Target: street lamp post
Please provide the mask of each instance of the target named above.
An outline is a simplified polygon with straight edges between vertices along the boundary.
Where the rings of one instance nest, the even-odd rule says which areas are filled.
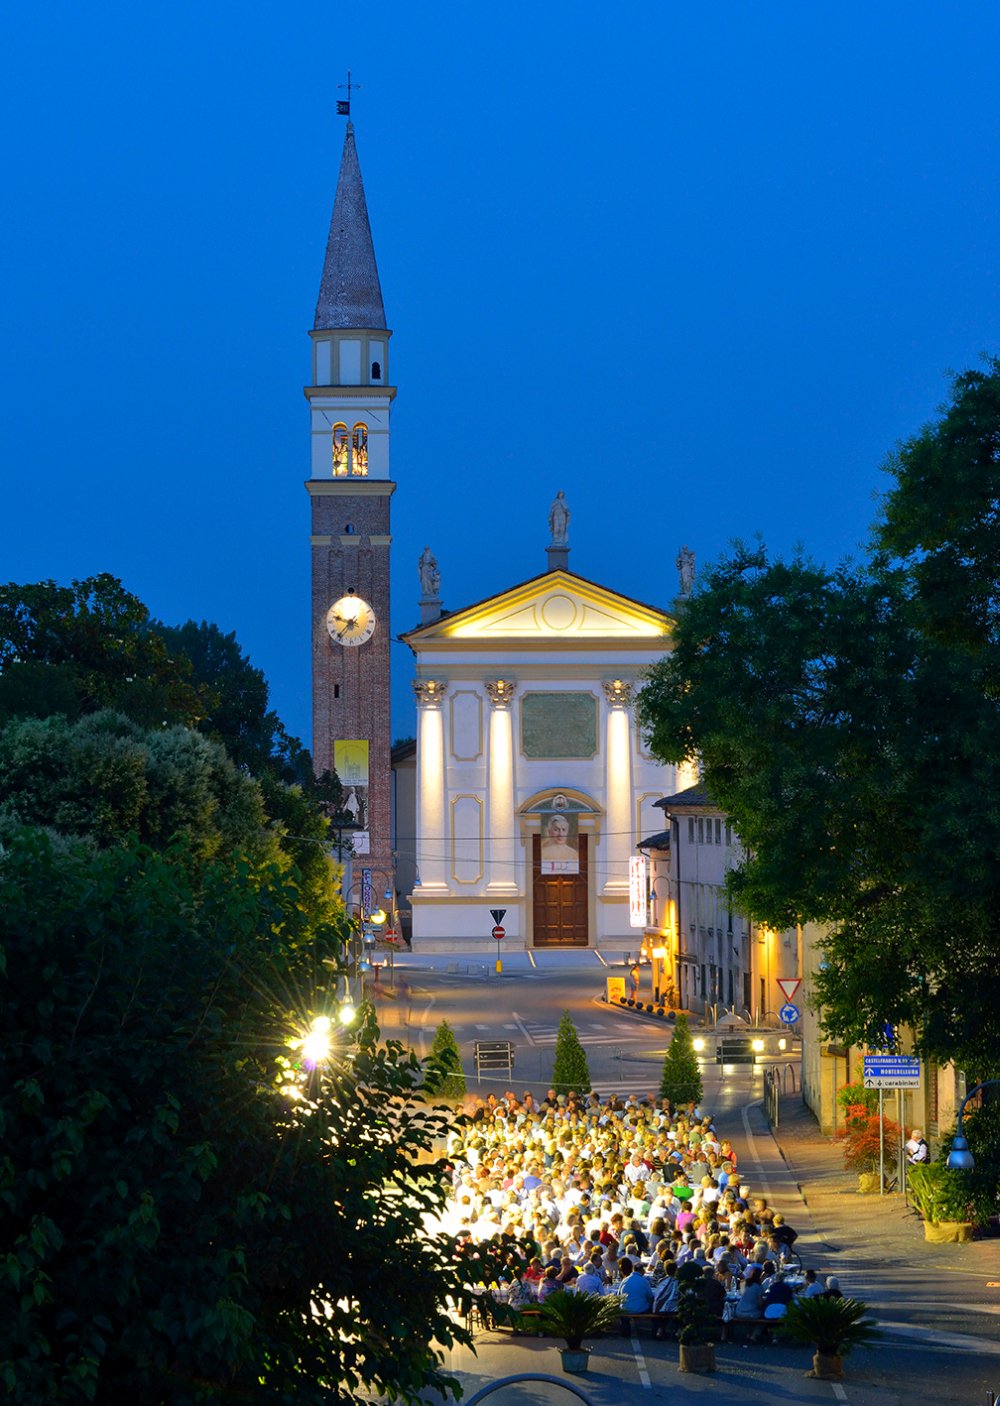
[[[974,1167],[974,1159],[963,1131],[963,1117],[966,1106],[975,1095],[985,1087],[1000,1084],[1000,1079],[989,1079],[981,1082],[968,1092],[959,1108],[956,1132],[952,1145],[952,1149],[945,1162],[949,1169],[963,1171],[971,1171]]]

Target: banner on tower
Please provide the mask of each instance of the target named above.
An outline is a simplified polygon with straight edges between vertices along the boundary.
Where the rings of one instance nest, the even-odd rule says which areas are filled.
[[[368,826],[369,746],[368,740],[336,740],[334,744],[334,768],[344,789],[344,811],[350,818],[350,825],[364,831]],[[355,845],[355,853],[362,853],[359,848]]]

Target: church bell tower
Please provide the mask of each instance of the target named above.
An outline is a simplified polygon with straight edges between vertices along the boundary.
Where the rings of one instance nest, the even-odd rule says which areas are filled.
[[[373,906],[378,906],[386,889],[393,889],[390,801],[390,501],[396,485],[390,480],[389,423],[395,388],[389,383],[389,339],[352,122],[348,121],[312,333],[312,384],[305,389],[311,417],[311,470],[306,485],[311,499],[313,754],[317,772],[336,770],[344,786],[346,807],[354,823],[355,877],[362,866],[373,870]]]

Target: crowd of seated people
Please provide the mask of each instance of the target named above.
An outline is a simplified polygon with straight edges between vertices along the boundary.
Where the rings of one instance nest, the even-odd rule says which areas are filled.
[[[768,1319],[781,1317],[796,1294],[841,1296],[836,1279],[819,1282],[813,1270],[794,1275],[796,1230],[742,1179],[731,1143],[719,1137],[712,1117],[696,1105],[675,1108],[655,1096],[620,1098],[557,1096],[553,1090],[537,1103],[530,1093],[472,1100],[468,1119],[453,1131],[448,1151],[453,1164],[453,1189],[442,1226],[471,1246],[489,1248],[494,1292],[515,1308],[541,1302],[558,1290],[621,1294],[624,1314],[655,1314],[664,1320],[656,1335],[664,1336],[678,1300],[677,1271],[689,1260],[704,1267],[707,1303],[718,1318]]]

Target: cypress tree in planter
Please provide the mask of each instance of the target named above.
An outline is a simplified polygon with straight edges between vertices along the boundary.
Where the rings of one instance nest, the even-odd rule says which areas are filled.
[[[665,1054],[660,1085],[660,1097],[669,1099],[673,1107],[688,1103],[700,1101],[703,1095],[702,1080],[686,1015],[680,1014],[677,1019],[671,1042]]]
[[[590,1092],[591,1086],[587,1058],[579,1039],[568,1010],[565,1010],[561,1019],[556,1041],[552,1085],[557,1094],[566,1094],[572,1091],[581,1096]]]
[[[461,1066],[460,1054],[454,1034],[448,1022],[444,1020],[438,1025],[432,1045],[430,1055],[431,1062],[438,1066],[442,1075],[442,1082],[434,1092],[445,1098],[458,1099],[463,1098],[467,1091],[466,1081]]]

